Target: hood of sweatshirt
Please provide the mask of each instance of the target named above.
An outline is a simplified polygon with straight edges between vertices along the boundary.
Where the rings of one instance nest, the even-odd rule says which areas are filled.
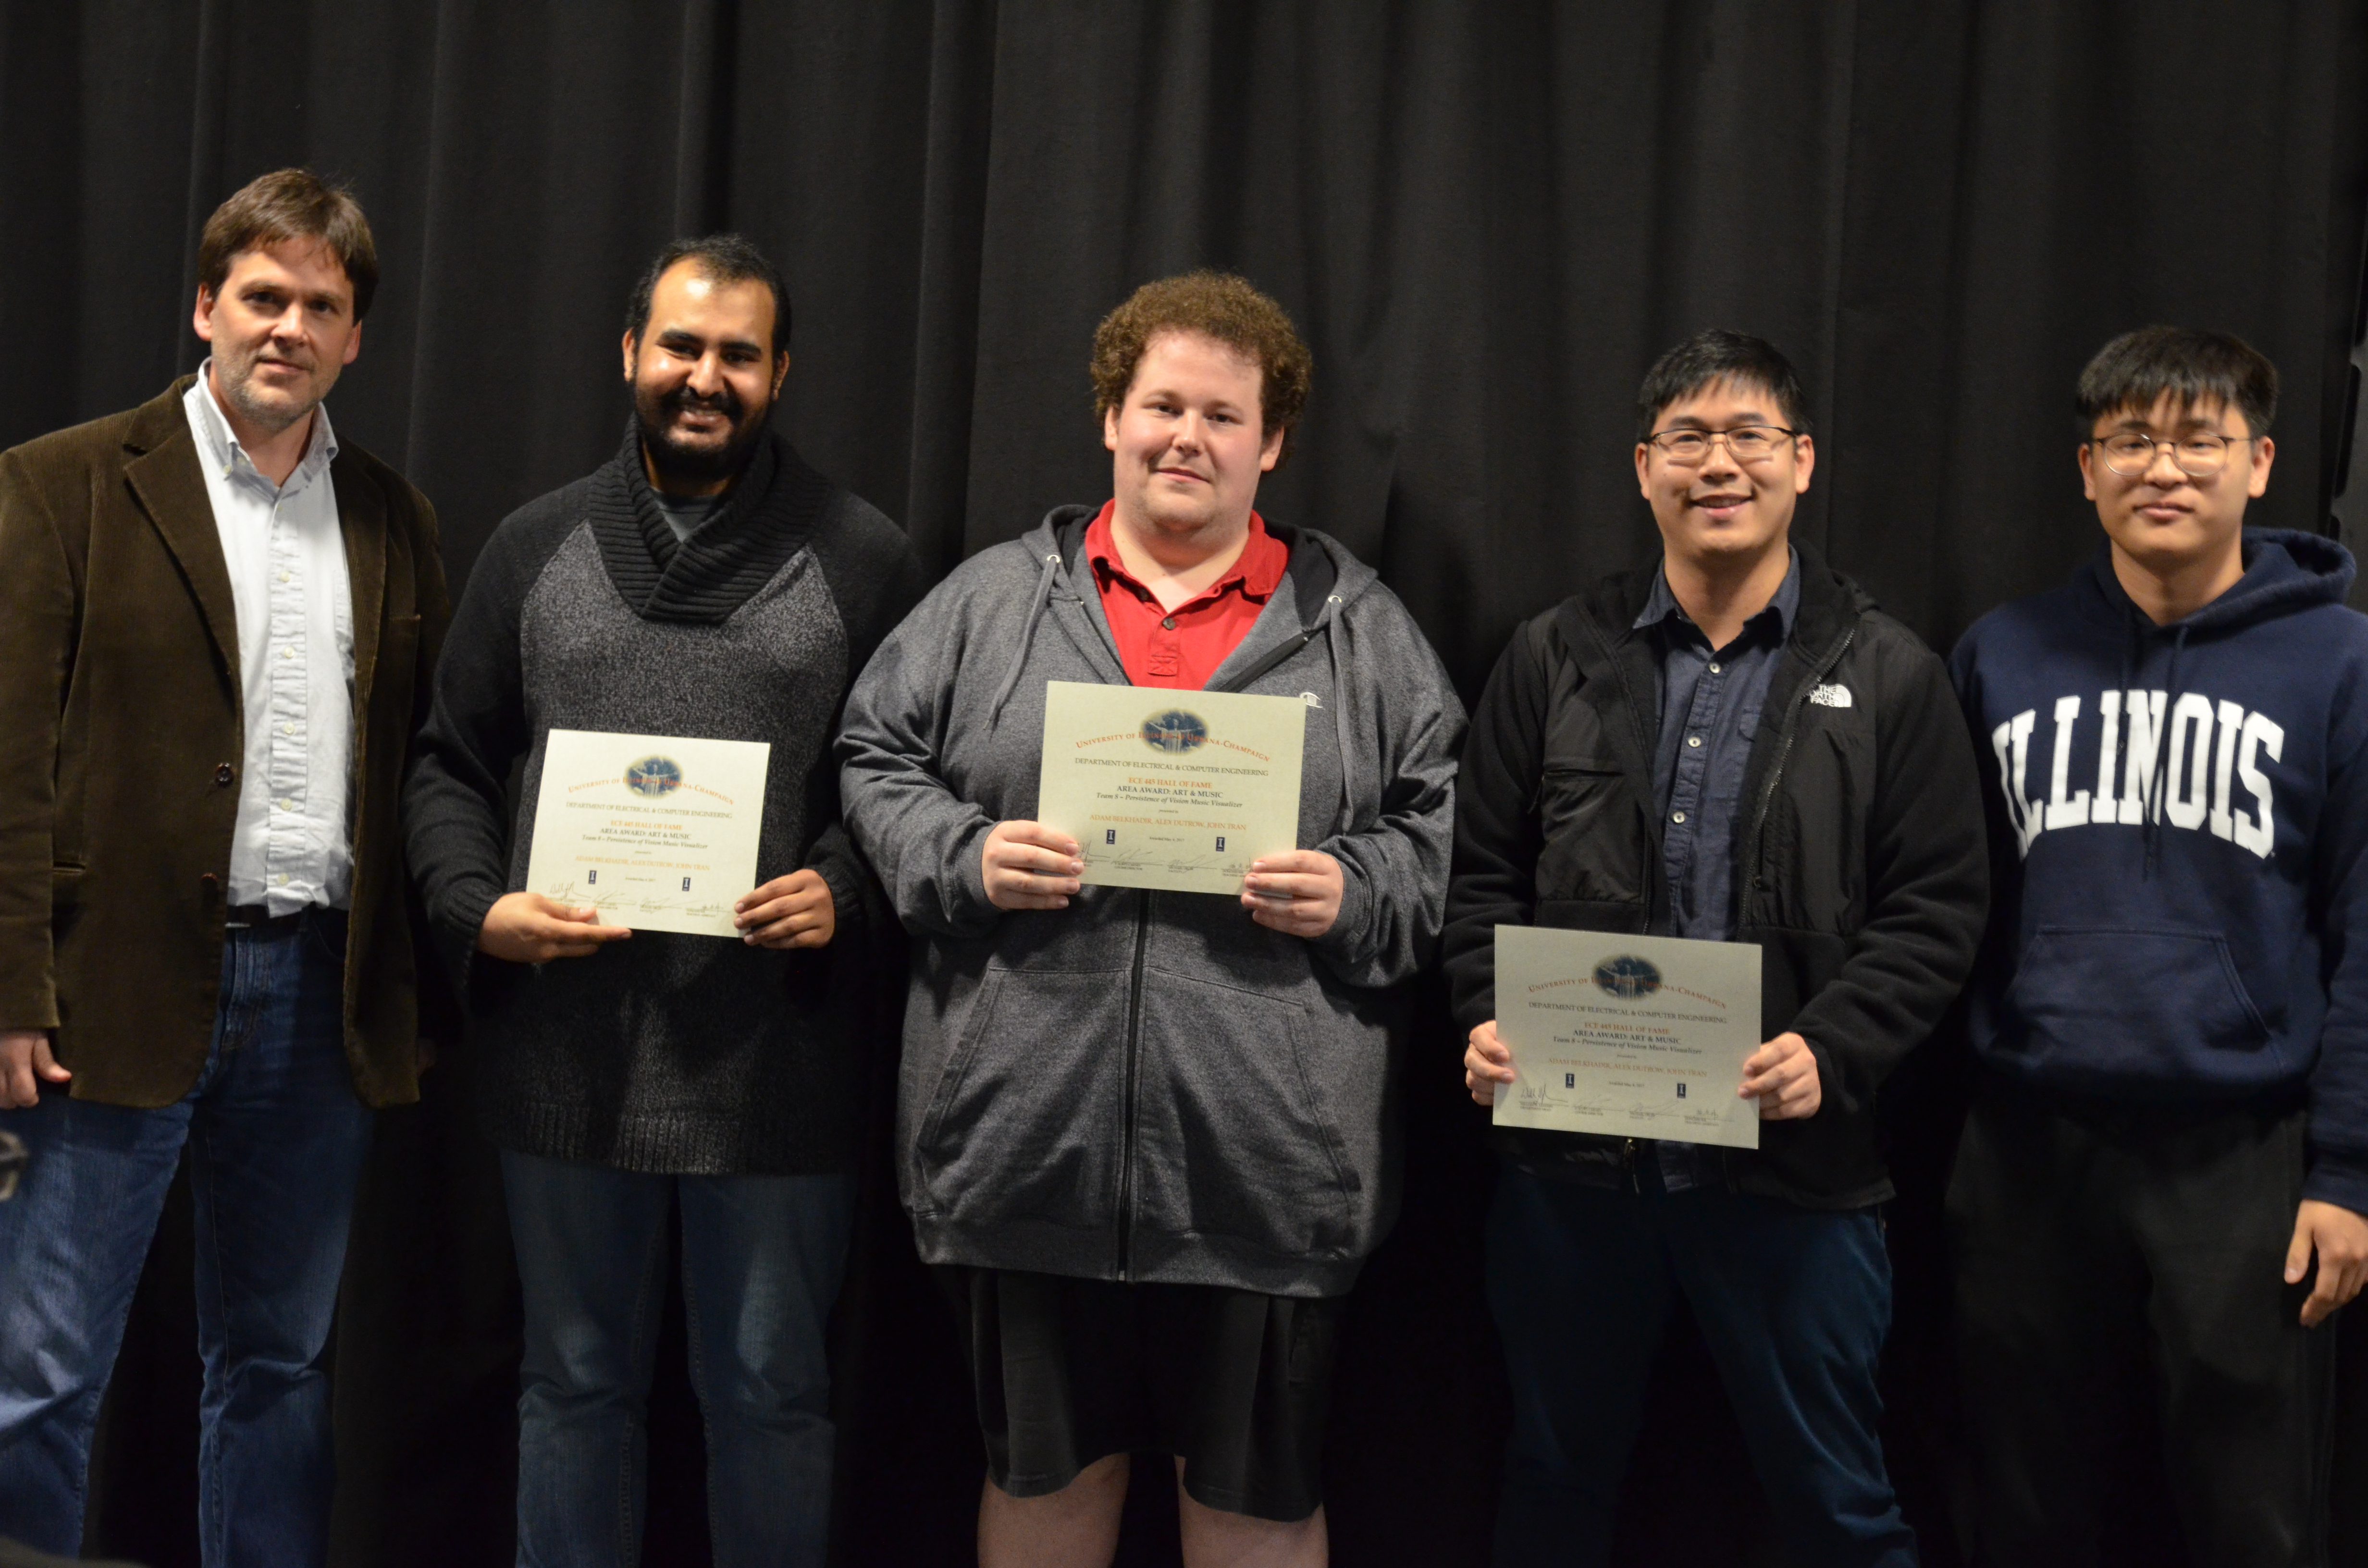
[[[2297,530],[2246,529],[2243,538],[2244,573],[2238,583],[2186,618],[2157,627],[2132,602],[2112,569],[2110,542],[2101,544],[2081,573],[2091,596],[2084,596],[2085,608],[2131,624],[2135,631],[2171,639],[2248,626],[2311,606],[2341,603],[2356,574],[2356,564],[2349,551],[2337,541]]]
[[[1207,690],[1238,691],[1317,639],[1323,640],[1336,687],[1350,678],[1350,666],[1343,656],[1340,615],[1378,580],[1378,574],[1325,534],[1268,522],[1266,529],[1290,551],[1286,574],[1294,617],[1264,617],[1212,676]],[[1019,541],[1042,564],[1033,599],[989,709],[989,724],[996,722],[1029,664],[1033,642],[1054,595],[1062,592],[1083,601],[1099,593],[1085,553],[1085,534],[1099,508],[1074,504],[1054,508]],[[1349,701],[1336,701],[1331,708],[1342,760],[1340,811],[1343,822],[1353,816],[1356,795]],[[1107,650],[1117,660],[1114,642]]]

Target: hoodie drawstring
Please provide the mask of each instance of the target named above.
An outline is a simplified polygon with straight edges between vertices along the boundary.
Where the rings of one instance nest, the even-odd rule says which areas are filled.
[[[2149,785],[2150,809],[2146,812],[2145,828],[2145,858],[2141,879],[2151,879],[2159,863],[2163,818],[2166,813],[2169,783],[2170,731],[2177,725],[2177,708],[2182,695],[2180,680],[2180,664],[2189,629],[2184,621],[2175,627],[2167,681],[2166,701],[2160,724],[2157,727],[2154,777]]]
[[[1018,685],[1029,655],[1035,631],[1048,603],[1052,587],[1062,563],[1062,555],[1056,551],[1047,552],[1027,619],[1007,671],[996,693],[990,708],[989,729],[993,730],[999,719],[1000,711]]]
[[[1347,692],[1350,671],[1338,645],[1346,626],[1338,614],[1343,596],[1330,595],[1310,632],[1324,634],[1334,689],[1333,714],[1341,782],[1340,818],[1343,832],[1354,826],[1355,803],[1354,754],[1349,729],[1349,702]],[[1052,589],[1064,560],[1056,550],[1046,553],[1024,627],[990,706],[989,727],[991,731],[1024,672],[1037,628],[1050,601]]]
[[[1353,753],[1349,728],[1349,701],[1347,691],[1349,666],[1342,658],[1339,643],[1346,626],[1337,613],[1344,599],[1337,594],[1329,596],[1316,625],[1325,634],[1334,692],[1334,719],[1341,783],[1340,831],[1346,832],[1354,829]]]

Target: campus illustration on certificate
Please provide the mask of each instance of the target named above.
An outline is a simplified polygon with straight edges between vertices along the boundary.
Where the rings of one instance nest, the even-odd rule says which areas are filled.
[[[1498,1035],[1510,1051],[1518,1080],[1497,1090],[1493,1120],[1497,1124],[1758,1148],[1759,1129],[1757,1102],[1737,1096],[1745,1060],[1759,1046],[1760,950],[1756,945],[1500,925],[1495,928],[1495,967]]]
[[[754,887],[770,746],[767,744],[556,730],[549,731],[541,766],[526,889],[557,900],[593,904],[605,920],[640,929],[734,937],[734,903]]]
[[[1253,859],[1296,848],[1306,704],[1291,698],[1053,681],[1047,684],[1038,820],[1078,841],[1084,883],[1235,895]]]

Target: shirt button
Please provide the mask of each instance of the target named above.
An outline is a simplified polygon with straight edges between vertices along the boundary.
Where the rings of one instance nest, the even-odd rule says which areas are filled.
[[[1686,814],[1681,811],[1672,812],[1671,820],[1673,824],[1682,824],[1686,820]]]
[[[284,722],[281,728],[284,734],[292,735],[296,733],[297,727],[293,722]],[[1698,739],[1694,744],[1699,744]]]
[[[1708,666],[1708,673],[1714,675],[1722,673],[1722,665],[1716,662],[1712,662]]]
[[[1176,622],[1173,616],[1162,618],[1161,625],[1164,630],[1175,630]]]
[[[281,656],[283,660],[292,660],[295,655],[295,651],[290,646],[282,650]]]
[[[1699,748],[1702,744],[1702,739],[1699,735],[1688,736],[1687,744],[1691,747]]]
[[[279,575],[279,581],[282,583],[289,583],[291,579],[291,574],[286,571],[282,571]]]
[[[275,874],[273,881],[276,885],[285,886],[290,881],[289,875],[285,873]]]
[[[283,811],[292,811],[294,807],[293,798],[282,798],[276,803]]]
[[[214,780],[217,786],[229,786],[233,781],[235,775],[230,763],[220,764],[214,773]]]

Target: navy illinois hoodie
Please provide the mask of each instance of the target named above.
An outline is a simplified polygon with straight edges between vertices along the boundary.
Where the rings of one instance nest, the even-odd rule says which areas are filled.
[[[2088,1100],[2166,1104],[2308,1099],[2312,1162],[2305,1194],[2368,1212],[2368,619],[2342,604],[2355,564],[2342,546],[2307,533],[2247,529],[2241,581],[2189,618],[2157,627],[2127,597],[2103,548],[2066,586],[2004,605],[1971,627],[1952,654],[1951,673],[1981,755],[1993,858],[1991,925],[1968,1000],[1974,1047],[1987,1068],[2039,1090]]]

